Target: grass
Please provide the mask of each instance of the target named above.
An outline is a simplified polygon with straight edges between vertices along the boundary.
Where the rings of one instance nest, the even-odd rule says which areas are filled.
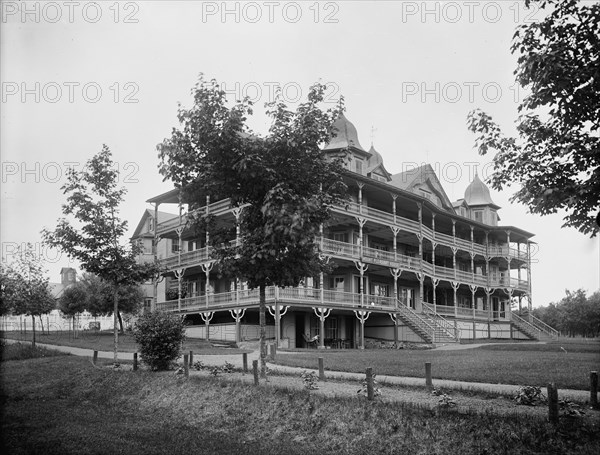
[[[555,382],[559,388],[589,390],[589,371],[600,370],[600,343],[574,342],[567,344],[561,342],[543,344],[511,344],[487,345],[477,348],[452,351],[424,350],[309,350],[288,355],[277,355],[277,364],[307,368],[318,368],[318,357],[323,357],[325,368],[329,370],[357,372],[363,373],[367,367],[373,367],[375,374],[425,378],[425,362],[432,362],[432,374],[434,378],[472,382],[494,383],[544,386],[549,382]],[[560,349],[562,345],[567,352]]]
[[[38,343],[76,347],[84,349],[112,352],[114,344],[113,333],[108,331],[97,332],[91,331],[80,331],[78,338],[74,338],[72,332],[68,331],[59,331],[57,332],[36,333],[36,340]],[[189,338],[184,342],[183,351],[185,354],[191,350],[196,353],[203,355],[212,355],[239,354],[250,351],[233,347],[214,347],[210,341]],[[119,335],[119,352],[134,352],[138,351],[138,347],[132,335],[127,333],[123,335]],[[32,332],[23,333],[17,332],[2,332],[2,337],[22,341],[32,341]],[[219,341],[218,344],[224,345],[235,346],[233,343]]]
[[[5,343],[3,340],[0,345],[1,350],[0,353],[0,357],[1,361],[21,360],[64,355],[69,355],[59,351],[37,346],[33,348],[30,343],[25,344],[21,343]]]
[[[73,356],[61,356],[0,363],[3,411],[1,425],[2,453],[83,454],[126,453],[130,455],[209,453],[213,454],[388,453],[435,454],[571,454],[600,453],[600,440],[595,423],[563,419],[556,429],[540,419],[521,415],[505,417],[465,414],[450,410],[428,410],[415,406],[366,401],[362,398],[328,398],[297,391],[252,386],[220,379],[194,378],[187,380],[172,373],[128,372],[94,367],[89,361]]]

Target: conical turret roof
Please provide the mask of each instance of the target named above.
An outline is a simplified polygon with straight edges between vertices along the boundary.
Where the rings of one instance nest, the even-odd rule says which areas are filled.
[[[500,208],[493,201],[490,195],[490,192],[487,186],[481,180],[476,173],[473,180],[465,190],[464,199],[466,203],[470,206],[475,206],[488,205],[496,208]]]
[[[331,140],[324,148],[324,150],[330,150],[353,147],[368,154],[361,145],[359,141],[357,131],[355,127],[342,113],[338,119],[333,123],[334,132],[334,136]]]

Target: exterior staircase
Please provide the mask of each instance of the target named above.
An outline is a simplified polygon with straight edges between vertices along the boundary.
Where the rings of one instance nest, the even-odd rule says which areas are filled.
[[[511,321],[514,327],[524,334],[530,339],[540,341],[550,341],[557,340],[559,335],[558,331],[529,313],[522,314],[522,317],[513,312],[511,315]]]
[[[454,343],[459,342],[460,338],[459,332],[455,329],[454,324],[448,321],[440,315],[428,312],[418,313],[413,310],[409,307],[404,305],[398,301],[398,309],[397,316],[419,336],[427,343]]]

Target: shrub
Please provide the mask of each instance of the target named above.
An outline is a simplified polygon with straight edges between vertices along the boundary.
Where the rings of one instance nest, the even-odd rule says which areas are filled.
[[[162,312],[157,311],[141,315],[134,326],[133,333],[134,338],[140,349],[141,360],[149,366],[153,370],[164,370],[169,369],[171,363],[177,360],[181,355],[181,348],[182,344],[185,339],[185,326],[182,319],[178,316]]]
[[[303,381],[304,388],[308,390],[315,390],[319,388],[318,384],[317,386],[318,378],[316,372],[312,371],[308,372],[304,370],[301,374],[301,377]]]
[[[514,399],[518,404],[523,405],[534,406],[539,403],[545,403],[546,399],[542,392],[541,387],[531,386],[521,386],[518,390],[514,398]]]

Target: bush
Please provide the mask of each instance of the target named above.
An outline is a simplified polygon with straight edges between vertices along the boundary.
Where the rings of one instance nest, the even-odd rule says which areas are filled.
[[[145,363],[153,370],[164,370],[169,369],[171,363],[177,360],[181,355],[181,350],[182,344],[185,339],[185,326],[182,319],[178,316],[162,312],[157,311],[145,314],[138,319],[133,328],[133,335],[136,342],[140,348],[141,360]]]

